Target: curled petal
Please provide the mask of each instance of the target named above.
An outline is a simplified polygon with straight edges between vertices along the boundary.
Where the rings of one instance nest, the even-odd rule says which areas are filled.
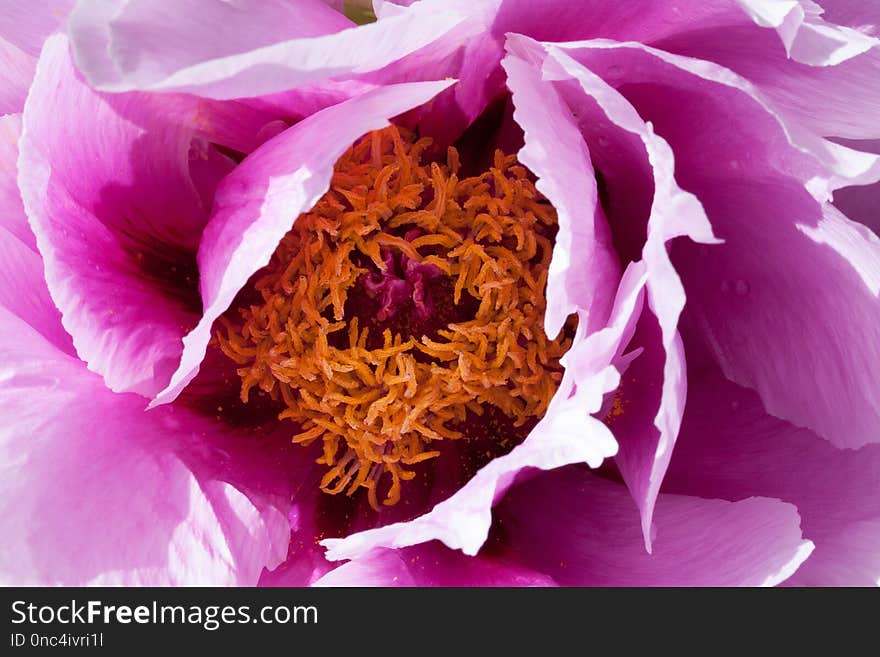
[[[853,186],[840,189],[835,192],[833,200],[835,206],[839,209],[850,219],[861,223],[871,229],[875,235],[880,235],[880,182],[869,185]],[[880,153],[880,139],[875,140],[850,142],[851,147],[875,153]]]
[[[163,117],[166,100],[133,95],[106,97],[95,93],[76,77],[63,35],[47,40],[25,108],[19,158],[19,188],[45,266],[47,284],[80,357],[115,390],[153,394],[166,383],[179,358],[182,336],[198,315],[194,250],[208,215],[190,175],[189,151],[193,131]]]
[[[503,62],[515,105],[514,118],[524,131],[525,143],[517,158],[538,177],[537,188],[553,205],[557,212],[559,229],[556,237],[548,275],[544,328],[548,336],[557,336],[569,314],[583,310],[588,327],[605,325],[613,298],[612,294],[620,275],[620,265],[610,243],[610,233],[598,199],[597,186],[588,150],[570,112],[552,86],[541,81],[540,72],[518,58],[508,56]]]
[[[292,499],[288,517],[290,528],[290,538],[286,559],[274,569],[263,571],[259,581],[259,586],[270,587],[298,587],[311,586],[335,567],[324,558],[324,551],[316,541],[316,537],[321,533],[320,502],[319,496],[326,495],[318,489],[318,483],[323,473],[315,469],[316,476],[304,468],[299,471],[299,481]],[[302,481],[309,482],[303,485]]]
[[[29,325],[58,349],[69,354],[73,354],[73,347],[70,336],[64,329],[61,322],[61,316],[51,299],[45,283],[42,260],[37,252],[19,239],[4,227],[0,225],[0,305]]]
[[[660,130],[659,116],[667,118],[679,111],[676,135],[693,127],[694,136],[689,143],[671,143],[677,157],[704,166],[706,173],[725,170],[719,164],[718,156],[723,153],[728,169],[736,172],[743,169],[754,176],[761,172],[765,177],[782,174],[799,180],[818,201],[828,200],[834,190],[844,186],[871,183],[880,178],[880,156],[855,150],[820,137],[783,113],[750,81],[715,63],[677,55],[636,43],[616,43],[600,40],[561,45],[558,50],[570,56],[622,91],[624,96],[641,112],[653,112],[647,117],[670,143],[669,129]],[[712,116],[715,120],[693,124],[683,117]],[[727,139],[708,144],[710,130]],[[729,138],[735,131],[739,140]]]
[[[234,5],[204,0],[186,2],[139,0],[126,2],[80,3],[69,20],[76,62],[90,82],[99,89],[111,91],[141,90],[194,92],[212,98],[245,98],[278,92],[327,78],[376,70],[438,38],[465,19],[455,11],[432,12],[428,21],[418,5],[380,22],[357,26],[319,0],[306,0],[293,4],[279,1],[247,0]],[[166,19],[170,13],[176,17],[171,26]]]
[[[658,346],[662,355],[657,356],[651,373],[641,374],[654,380],[647,388],[659,393],[645,400],[644,413],[654,414],[653,421],[622,424],[615,433],[621,446],[617,461],[641,511],[646,545],[650,551],[652,509],[671,455],[685,400],[684,360],[677,332],[678,320],[685,302],[684,290],[667,254],[667,241],[685,235],[696,241],[707,243],[716,242],[703,209],[695,197],[681,189],[675,179],[675,159],[668,143],[653,132],[652,126],[641,119],[631,104],[606,82],[563,50],[515,34],[508,38],[508,50],[541,63],[545,77],[560,85],[571,108],[580,118],[587,143],[596,147],[599,166],[615,177],[617,169],[644,172],[645,177],[637,183],[643,187],[653,179],[653,187],[641,192],[650,202],[644,246],[639,247],[646,266],[648,301],[660,331]],[[621,161],[631,160],[635,165],[622,166]],[[620,434],[627,427],[633,430]]]
[[[699,59],[715,62],[735,72],[752,83],[791,120],[810,128],[815,134],[859,139],[875,138],[880,136],[876,109],[880,103],[880,44],[863,53],[833,66],[817,67],[790,60],[771,33],[745,25],[734,24],[706,30],[685,31],[653,43],[656,48]]]
[[[787,54],[796,61],[815,66],[828,66],[838,64],[857,56],[878,45],[877,40],[861,32],[842,26],[828,23],[821,18],[822,8],[811,0],[736,0],[756,23],[762,27],[775,29],[783,43]]]

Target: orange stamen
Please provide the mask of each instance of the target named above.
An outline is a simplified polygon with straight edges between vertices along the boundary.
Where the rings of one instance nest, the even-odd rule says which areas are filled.
[[[294,421],[301,428],[292,441],[306,446],[321,438],[324,447],[318,462],[328,467],[320,485],[326,493],[350,495],[364,487],[372,506],[395,504],[401,497],[402,483],[416,476],[409,466],[438,456],[435,442],[468,438],[459,430],[470,416],[480,416],[485,405],[497,406],[518,427],[544,414],[563,374],[559,360],[570,345],[571,325],[557,341],[543,335],[544,293],[557,215],[512,156],[496,153],[493,167],[481,175],[458,180],[458,153],[450,148],[445,163],[421,163],[430,142],[393,126],[360,139],[337,162],[330,188],[310,212],[299,216],[254,285],[264,303],[239,309],[240,320],[224,317],[217,338],[222,351],[238,364],[243,402],[255,386],[286,406],[280,417]],[[355,313],[369,283],[396,285],[412,298],[412,308],[396,322],[394,305],[378,313]],[[425,277],[411,282],[392,271],[400,262],[400,268],[420,267],[433,282],[433,296],[425,302]],[[420,330],[417,320],[427,313],[434,330]]]

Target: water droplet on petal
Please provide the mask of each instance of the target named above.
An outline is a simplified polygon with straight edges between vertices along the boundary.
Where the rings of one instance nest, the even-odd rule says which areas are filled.
[[[750,291],[750,286],[748,282],[742,279],[738,279],[734,285],[734,290],[737,295],[741,297],[746,296]]]

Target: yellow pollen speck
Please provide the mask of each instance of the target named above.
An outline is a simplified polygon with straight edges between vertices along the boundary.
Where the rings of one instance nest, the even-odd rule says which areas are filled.
[[[322,441],[321,463],[328,469],[319,486],[326,493],[351,495],[363,487],[373,508],[398,503],[403,483],[416,477],[412,466],[438,456],[438,441],[467,438],[465,422],[494,406],[518,427],[544,414],[563,374],[559,360],[570,344],[567,330],[559,340],[548,340],[543,331],[544,295],[557,215],[512,156],[496,153],[493,166],[481,175],[459,179],[458,152],[450,148],[445,163],[422,164],[431,142],[392,126],[363,137],[337,161],[330,188],[310,212],[299,216],[254,284],[264,303],[241,308],[221,319],[220,349],[240,366],[241,398],[246,403],[255,386],[286,406],[279,416],[300,426],[292,442],[304,445]],[[366,290],[380,279],[415,303],[402,316],[393,304],[374,313],[357,312]],[[420,268],[427,278],[406,279],[410,272]]]

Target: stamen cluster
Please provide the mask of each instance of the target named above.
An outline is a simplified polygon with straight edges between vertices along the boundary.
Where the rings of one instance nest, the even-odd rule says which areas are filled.
[[[286,406],[280,416],[300,426],[292,441],[305,445],[321,440],[324,448],[318,462],[329,468],[320,484],[325,493],[353,493],[365,487],[372,507],[399,502],[402,482],[414,478],[413,464],[438,456],[440,441],[467,439],[467,425],[483,416],[488,405],[502,412],[517,427],[544,414],[563,374],[559,360],[569,346],[570,329],[553,341],[543,334],[544,296],[556,222],[555,212],[513,157],[496,152],[493,166],[483,174],[459,179],[459,154],[450,147],[445,162],[422,163],[432,142],[394,126],[368,135],[353,145],[337,163],[330,188],[310,212],[299,216],[254,285],[262,300],[222,319],[224,329],[217,337],[221,349],[240,366],[242,401],[246,401],[255,386]]]

